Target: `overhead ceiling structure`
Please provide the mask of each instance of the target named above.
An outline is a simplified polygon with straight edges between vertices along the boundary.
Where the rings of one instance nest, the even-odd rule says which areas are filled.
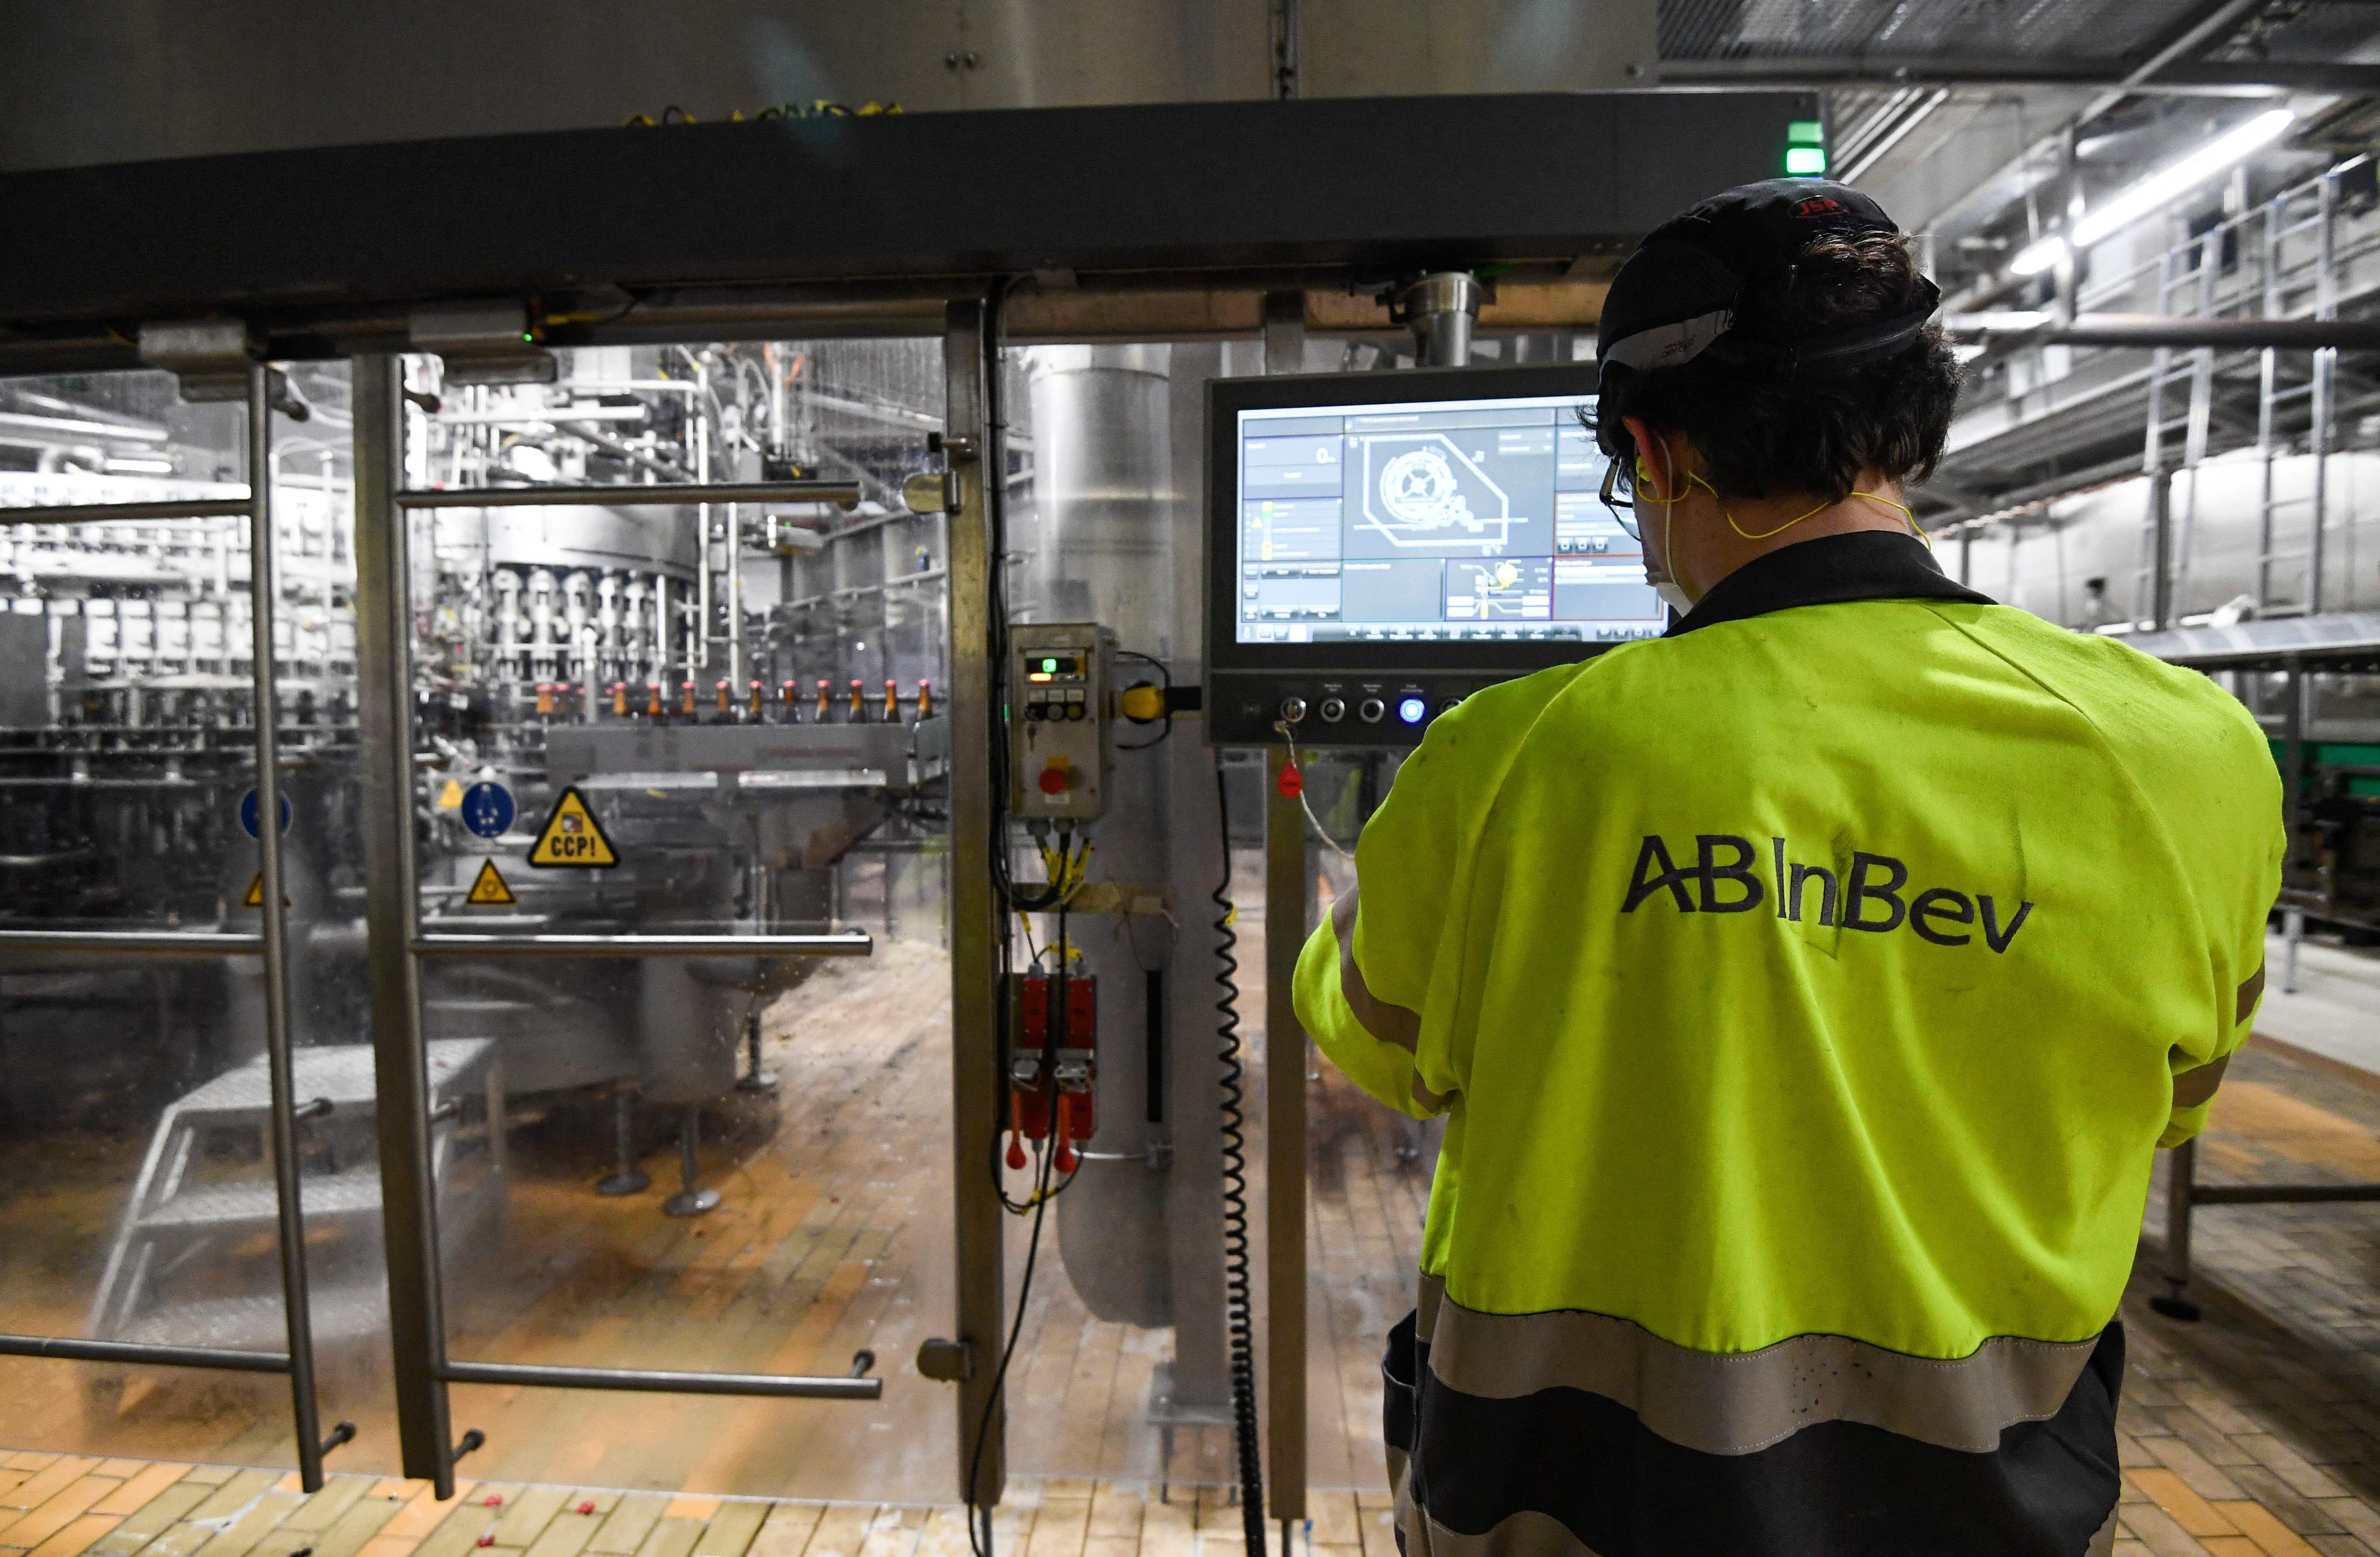
[[[2357,266],[2363,208],[2375,195],[2368,154],[2380,141],[2380,7],[2355,0],[1661,0],[1659,30],[1664,86],[1797,85],[1822,92],[1831,174],[1867,189],[1911,233],[1970,343],[1970,383],[1950,454],[1920,505],[1936,524],[2043,514],[2063,495],[2242,446],[2305,444],[2320,397],[2331,420],[2365,413],[2380,388],[2370,336],[2380,307]],[[2312,335],[2338,348],[2323,396],[2309,394]],[[2305,234],[2265,254],[2266,229]],[[2316,220],[2339,256],[2317,254]],[[2175,315],[2210,339],[2183,342]],[[2265,347],[2283,347],[2277,362],[2260,369]],[[2270,297],[2259,295],[2267,268],[2278,280]]]

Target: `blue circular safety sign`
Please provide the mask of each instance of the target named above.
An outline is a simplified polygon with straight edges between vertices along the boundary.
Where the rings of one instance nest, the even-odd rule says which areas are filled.
[[[240,804],[239,816],[242,828],[251,839],[260,839],[260,804],[258,792],[252,788],[244,795]],[[280,831],[285,834],[291,827],[293,813],[290,798],[285,794],[279,797]]]
[[[465,791],[459,809],[463,821],[471,833],[484,839],[496,839],[510,830],[516,816],[516,801],[506,787],[493,781],[480,781]]]

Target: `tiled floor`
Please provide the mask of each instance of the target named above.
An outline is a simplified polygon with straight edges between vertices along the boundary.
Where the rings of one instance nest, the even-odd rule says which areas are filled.
[[[508,1455],[465,1466],[511,1477],[437,1505],[419,1483],[344,1475],[309,1499],[280,1470],[0,1452],[0,1557],[957,1557],[967,1535],[955,1511],[924,1504],[736,1500],[674,1490],[839,1491],[854,1485],[838,1468],[875,1449],[834,1422],[799,1434],[740,1404],[638,1417],[594,1412],[576,1395],[484,1392],[468,1403],[479,1414],[503,1413]],[[2131,1349],[2120,1421],[2126,1481],[2119,1551],[2136,1557],[2380,1557],[2380,1204],[2204,1209],[2196,1225],[2200,1325],[2155,1316],[2162,1220],[2155,1209],[2125,1315]],[[1139,1407],[1158,1351],[1145,1334],[1090,1317],[1061,1278],[1038,1290],[1014,1384],[1014,1462],[1036,1470],[1035,1453],[1078,1462],[1099,1481],[1016,1478],[1000,1514],[1000,1551],[1021,1557],[1186,1557],[1242,1545],[1239,1510],[1211,1483],[1228,1471],[1226,1434],[1205,1431],[1177,1452],[1172,1502],[1159,1501]],[[1378,1454],[1378,1338],[1409,1301],[1422,1179],[1399,1155],[1405,1130],[1326,1069],[1312,1083],[1312,1478],[1310,1543],[1318,1557],[1385,1557],[1392,1551]],[[643,1216],[631,1234],[671,1232],[656,1216],[577,1198],[517,1223],[528,1252],[568,1231],[573,1260],[553,1293],[697,1320],[740,1312],[788,1236],[868,1279],[835,1291],[837,1319],[801,1332],[822,1364],[871,1332],[880,1340],[899,1305],[870,1310],[866,1298],[898,1263],[852,1240],[931,1199],[938,1181],[801,1157],[853,1137],[811,1114],[812,1147],[783,1135],[739,1167],[740,1215],[683,1231],[639,1283],[593,1280],[587,1233],[602,1216]],[[2198,1160],[2205,1181],[2380,1180],[2380,1077],[2260,1041],[2236,1063]],[[794,1095],[897,1116],[915,1077],[938,1074],[931,959],[897,970],[918,981],[918,1043],[806,1091],[801,1034],[789,1027],[771,1047]],[[74,1441],[77,1400],[14,1364],[0,1393],[0,1441]],[[201,1443],[139,1448],[160,1461],[267,1459],[284,1435],[231,1422]],[[780,1152],[810,1191],[787,1229],[757,1218],[771,1203],[752,1175]],[[860,1008],[823,985],[795,1020],[874,1033]],[[906,1453],[941,1478],[952,1454],[945,1428],[938,1441],[912,1433]],[[603,1337],[573,1320],[548,1338],[558,1357]],[[826,1298],[787,1289],[793,1317],[820,1314]],[[641,1483],[646,1491],[580,1490],[587,1481]],[[907,1296],[918,1313],[940,1311],[936,1295]],[[1261,1009],[1261,988],[1244,987],[1242,1011]],[[941,1421],[938,1394],[916,1420]],[[278,1417],[270,1401],[239,1416]]]
[[[964,1515],[955,1508],[745,1500],[513,1484],[458,1483],[455,1499],[439,1503],[425,1482],[335,1475],[312,1497],[298,1491],[294,1476],[226,1467],[18,1454],[0,1456],[0,1551],[57,1557],[956,1557],[969,1547]],[[1245,1551],[1239,1509],[1212,1489],[1184,1491],[1167,1503],[1136,1483],[1050,1480],[1014,1483],[995,1519],[995,1549],[1026,1557],[1179,1557]],[[1384,1557],[1394,1552],[1384,1496],[1340,1493],[1316,1497],[1311,1528],[1298,1542],[1315,1557]]]

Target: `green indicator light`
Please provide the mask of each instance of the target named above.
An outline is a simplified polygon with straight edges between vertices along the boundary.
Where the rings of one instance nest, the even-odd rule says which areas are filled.
[[[1043,659],[1040,663],[1040,669],[1045,673],[1055,673],[1058,668],[1058,662],[1054,659]]]
[[[1787,141],[1795,144],[1822,144],[1824,140],[1823,126],[1819,120],[1797,120],[1790,122],[1787,128]]]
[[[1785,155],[1785,170],[1788,176],[1823,176],[1827,170],[1826,153],[1822,148],[1807,146],[1795,146],[1788,149]]]

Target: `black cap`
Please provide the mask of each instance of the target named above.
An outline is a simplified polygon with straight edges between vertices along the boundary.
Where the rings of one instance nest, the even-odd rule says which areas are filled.
[[[1814,238],[1826,234],[1898,236],[1898,225],[1871,198],[1847,186],[1826,180],[1781,178],[1740,186],[1697,203],[1648,234],[1617,274],[1605,300],[1597,335],[1601,387],[1610,389],[1617,374],[1680,366],[1708,350],[1735,364],[1783,377],[1824,377],[1893,355],[1915,338],[1938,304],[1939,293],[1929,280],[1923,310],[1848,330],[1788,335],[1738,310],[1746,281],[1764,271],[1789,262]]]

